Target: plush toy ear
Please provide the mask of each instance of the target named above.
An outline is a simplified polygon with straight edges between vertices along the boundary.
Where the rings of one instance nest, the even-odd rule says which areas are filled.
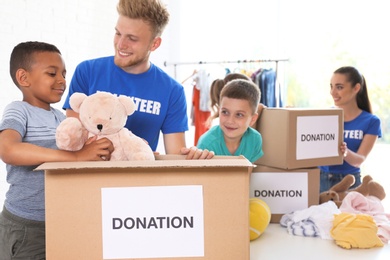
[[[330,195],[330,200],[335,201],[339,201],[340,199],[339,194],[336,192],[331,192]]]
[[[123,95],[119,95],[118,99],[119,101],[125,108],[127,115],[132,115],[135,111],[135,105],[133,101],[130,97]]]
[[[80,107],[83,102],[87,96],[83,93],[80,93],[76,92],[72,94],[69,100],[70,106],[75,112],[79,113]]]
[[[334,191],[328,190],[330,191],[327,191],[320,193],[320,204],[330,201],[338,201],[339,199],[339,195]]]

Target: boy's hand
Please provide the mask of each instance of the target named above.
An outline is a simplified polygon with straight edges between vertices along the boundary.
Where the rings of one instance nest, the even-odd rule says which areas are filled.
[[[109,139],[105,138],[100,138],[102,139],[96,140],[98,136],[94,136],[94,137],[89,138],[86,142],[84,146],[81,150],[76,152],[77,154],[77,160],[80,161],[109,161],[110,159],[111,154],[114,150],[113,144],[112,143]]]

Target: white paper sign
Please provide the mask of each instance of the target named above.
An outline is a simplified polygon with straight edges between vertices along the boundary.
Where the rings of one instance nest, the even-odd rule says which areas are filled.
[[[189,185],[187,186],[158,186],[113,188],[102,188],[102,219],[103,259],[144,258],[187,257],[204,257],[204,226],[203,203],[203,187],[199,185]]]
[[[289,213],[296,210],[304,209],[308,207],[308,172],[254,172],[251,174],[250,189],[250,197],[258,198],[266,202],[273,214],[282,214]]]
[[[297,117],[296,156],[297,160],[321,158],[338,156],[339,144],[338,145],[339,133],[339,119],[337,115],[331,115],[327,116],[301,116]]]

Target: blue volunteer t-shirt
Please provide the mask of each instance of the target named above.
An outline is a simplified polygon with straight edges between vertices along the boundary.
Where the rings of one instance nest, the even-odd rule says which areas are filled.
[[[362,142],[364,135],[369,134],[378,136],[380,139],[381,133],[380,119],[376,116],[372,114],[365,111],[363,111],[359,116],[352,120],[344,123],[344,140],[347,144],[348,149],[356,153]],[[320,165],[320,169],[326,172],[334,173],[338,174],[359,173],[360,169],[349,164],[344,160],[343,165],[321,166]]]
[[[132,98],[136,106],[136,111],[128,117],[126,127],[136,135],[146,140],[154,151],[157,147],[160,131],[165,134],[188,131],[187,106],[186,99],[183,87],[175,80],[159,68],[152,63],[149,71],[139,74],[131,74],[127,73],[114,64],[114,57],[110,56],[82,62],[77,67],[70,84],[69,93],[64,104],[63,109],[70,109],[69,98],[74,92],[79,92],[90,95],[99,91],[104,91],[119,95],[125,95]]]

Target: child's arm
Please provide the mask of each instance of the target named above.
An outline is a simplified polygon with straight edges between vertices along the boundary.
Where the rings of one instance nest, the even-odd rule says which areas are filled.
[[[80,151],[72,152],[47,148],[28,143],[23,143],[20,135],[16,130],[7,129],[0,132],[0,157],[4,163],[21,166],[24,165],[38,165],[45,162],[76,161],[100,161],[105,159],[108,160],[112,151],[114,150],[113,145],[108,139],[104,138],[97,140],[89,140]]]

